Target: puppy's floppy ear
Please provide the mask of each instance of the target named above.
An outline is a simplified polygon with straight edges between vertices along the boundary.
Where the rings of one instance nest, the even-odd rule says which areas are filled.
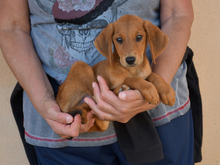
[[[112,52],[112,41],[113,43],[112,39],[114,30],[113,23],[110,23],[106,28],[105,27],[96,39],[95,38],[94,44],[98,51],[107,58],[109,58],[111,56]]]
[[[157,26],[153,25],[150,21],[145,21],[144,26],[145,30],[147,34],[147,39],[149,43],[152,57],[153,62],[156,63],[155,59],[163,52],[167,45],[169,40],[168,36],[160,30]]]

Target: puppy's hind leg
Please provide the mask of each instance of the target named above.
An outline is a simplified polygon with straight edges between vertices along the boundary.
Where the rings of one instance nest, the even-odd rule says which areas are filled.
[[[91,98],[93,94],[92,82],[96,81],[93,70],[90,66],[85,63],[81,61],[77,61],[79,62],[74,63],[71,68],[69,73],[65,81],[64,82],[59,88],[56,100],[60,107],[63,112],[65,112],[73,114],[81,114],[81,116],[86,116],[83,114],[87,111],[83,111],[79,109],[75,109],[75,108],[79,103],[86,95],[90,95]]]

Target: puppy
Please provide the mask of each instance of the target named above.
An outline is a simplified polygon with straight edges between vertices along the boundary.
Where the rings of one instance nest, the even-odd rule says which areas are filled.
[[[64,83],[60,85],[56,99],[62,111],[73,115],[80,114],[82,118],[82,123],[86,123],[87,112],[91,110],[89,106],[86,103],[80,104],[80,102],[84,97],[88,95],[92,98],[93,94],[92,82],[97,82],[96,78],[99,74],[104,78],[109,88],[117,95],[121,91],[129,89],[135,89],[139,90],[145,99],[151,104],[158,104],[160,99],[164,104],[172,106],[175,102],[175,92],[160,76],[152,72],[150,64],[146,56],[146,48],[149,43],[153,62],[155,63],[155,59],[161,54],[168,44],[168,38],[159,28],[148,21],[146,21],[137,16],[131,15],[124,15],[114,22],[109,24],[100,34],[96,39],[94,43],[95,46],[100,53],[107,58],[107,59],[98,63],[92,67],[81,61],[79,61],[73,64],[67,77]],[[99,131],[104,131],[108,128],[109,122],[100,120],[96,117],[94,125],[88,132]]]

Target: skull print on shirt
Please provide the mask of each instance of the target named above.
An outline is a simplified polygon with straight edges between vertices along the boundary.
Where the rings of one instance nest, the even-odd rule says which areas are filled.
[[[69,17],[68,14],[71,13],[77,16],[81,17],[83,12],[88,15],[90,14],[90,10],[93,10],[96,5],[97,7],[97,2],[101,2],[103,0],[51,0],[47,0],[49,4],[54,4],[52,7],[44,4],[48,4],[43,0],[36,0],[36,4],[37,4],[39,8],[48,14],[57,16],[55,12],[59,12],[59,16],[64,19],[65,21],[61,21],[56,24],[56,28],[59,33],[61,37],[59,40],[60,43],[56,47],[52,47],[48,49],[48,53],[50,54],[51,58],[49,62],[50,66],[55,69],[59,70],[59,74],[60,73],[67,75],[72,64],[78,60],[83,61],[90,65],[93,65],[100,61],[105,59],[105,57],[101,55],[94,46],[94,41],[101,31],[105,27],[110,23],[114,22],[117,18],[117,8],[126,2],[128,0],[115,0],[112,5],[108,7],[106,11],[98,15],[97,14],[95,19],[88,19],[88,22],[81,24],[75,24],[71,22],[66,21]]]

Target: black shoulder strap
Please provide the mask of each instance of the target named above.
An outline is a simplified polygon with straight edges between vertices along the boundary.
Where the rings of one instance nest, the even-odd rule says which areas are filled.
[[[19,131],[20,135],[25,151],[26,154],[30,165],[38,165],[38,163],[36,153],[34,146],[33,146],[29,144],[25,141],[25,131],[23,125],[23,88],[19,85],[21,84],[17,83],[12,93],[10,100],[12,110],[13,114],[14,117]]]
[[[187,64],[187,74],[186,74],[189,92],[191,105],[193,119],[194,129],[194,163],[201,162],[202,158],[202,154],[201,150],[202,146],[203,130],[203,126],[202,107],[202,102],[199,85],[199,81],[195,67],[193,61],[193,56],[194,54],[192,50],[191,50],[188,46],[185,54],[186,58],[185,60]]]

